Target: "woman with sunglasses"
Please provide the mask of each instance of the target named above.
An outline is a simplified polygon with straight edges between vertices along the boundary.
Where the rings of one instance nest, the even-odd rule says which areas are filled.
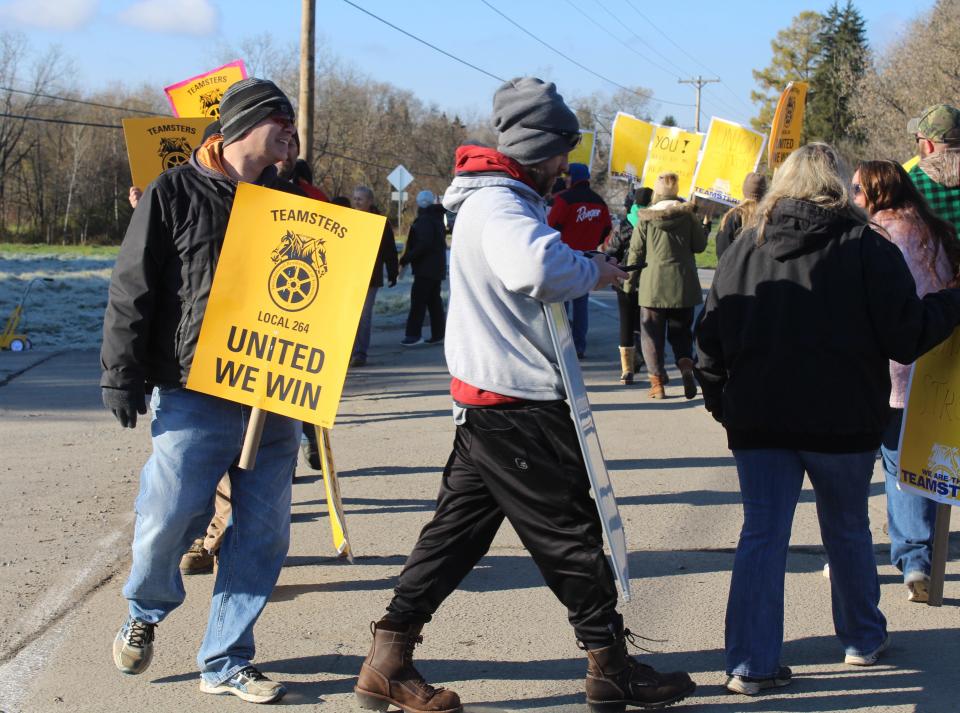
[[[863,161],[854,174],[852,183],[854,203],[867,212],[872,222],[881,229],[880,233],[899,248],[915,281],[919,296],[957,285],[960,265],[960,245],[953,225],[935,215],[904,169],[896,161]],[[936,502],[900,488],[898,484],[899,442],[911,366],[890,361],[891,393],[890,397],[891,419],[883,437],[881,452],[886,481],[888,528],[891,545],[891,561],[903,574],[910,602],[927,602]]]

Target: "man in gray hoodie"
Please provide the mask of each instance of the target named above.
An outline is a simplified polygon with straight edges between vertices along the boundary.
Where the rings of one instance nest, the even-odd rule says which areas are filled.
[[[617,597],[613,575],[603,551],[601,526],[569,410],[543,304],[567,301],[594,289],[620,283],[627,275],[603,255],[587,256],[564,245],[558,232],[547,224],[544,196],[567,165],[567,153],[580,142],[579,122],[552,84],[532,77],[505,82],[494,95],[494,123],[499,135],[497,150],[471,144],[457,149],[455,178],[443,200],[444,207],[458,214],[452,241],[449,314],[445,345],[456,429],[453,451],[446,465],[434,517],[425,527],[404,568],[385,616],[373,625],[374,640],[355,689],[361,707],[382,711],[391,703],[410,713],[456,713],[462,709],[456,692],[430,687],[413,665],[412,654],[424,624],[487,551],[504,518],[508,519],[533,557],[550,588],[566,607],[579,645],[588,652],[587,701],[594,707],[633,705],[660,707],[686,698],[696,687],[686,673],[661,674],[629,657],[625,644],[631,636],[616,609]]]

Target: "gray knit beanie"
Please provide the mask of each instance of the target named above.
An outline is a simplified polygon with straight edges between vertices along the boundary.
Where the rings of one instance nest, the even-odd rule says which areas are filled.
[[[494,127],[499,131],[497,150],[525,165],[530,165],[570,152],[579,139],[579,123],[577,117],[557,92],[555,83],[548,83],[533,77],[515,78],[503,84],[494,95],[493,106]]]
[[[219,105],[221,130],[225,146],[241,138],[248,131],[272,114],[277,112],[287,115],[292,122],[295,117],[292,105],[286,95],[271,81],[251,77],[237,82],[230,86],[224,94]]]

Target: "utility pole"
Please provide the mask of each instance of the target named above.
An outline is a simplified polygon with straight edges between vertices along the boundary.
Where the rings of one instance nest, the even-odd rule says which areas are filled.
[[[694,79],[685,80],[681,79],[677,83],[686,84],[693,84],[696,88],[696,112],[695,131],[700,132],[700,122],[701,92],[703,85],[710,83],[719,83],[721,78],[706,79],[699,75]]]
[[[315,0],[302,0],[301,42],[300,53],[300,80],[298,105],[299,109],[298,126],[300,142],[300,157],[312,166],[315,66]]]

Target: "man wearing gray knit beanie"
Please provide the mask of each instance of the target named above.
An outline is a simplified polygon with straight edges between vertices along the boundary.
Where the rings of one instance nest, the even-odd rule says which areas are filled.
[[[152,662],[156,626],[183,602],[185,594],[178,566],[180,557],[209,523],[218,482],[226,471],[231,486],[232,526],[225,531],[208,624],[197,658],[202,693],[234,695],[249,702],[268,703],[283,697],[285,686],[266,677],[250,662],[255,650],[253,628],[277,581],[289,543],[291,473],[295,469],[301,423],[269,413],[254,468],[246,471],[236,465],[250,408],[185,388],[238,183],[246,182],[301,195],[299,189],[278,178],[274,164],[286,157],[295,132],[291,103],[272,82],[253,78],[236,83],[226,92],[220,104],[222,133],[209,136],[185,164],[167,170],[146,188],[135,209],[116,260],[104,322],[101,387],[103,402],[124,427],[135,428],[138,415],[147,414],[145,394],[150,393],[152,453],[141,472],[130,573],[123,590],[128,614],[113,643],[113,661],[127,675],[142,674]]]
[[[601,527],[551,339],[544,304],[567,301],[623,280],[627,275],[603,255],[588,256],[563,244],[560,234],[547,224],[544,196],[567,165],[569,151],[580,141],[578,120],[552,84],[529,76],[504,83],[493,97],[493,123],[499,134],[497,148],[463,145],[456,152],[456,175],[442,200],[445,209],[456,212],[449,269],[451,299],[445,335],[445,356],[450,375],[456,433],[432,520],[425,526],[401,573],[385,615],[373,625],[374,642],[354,688],[360,707],[383,711],[390,703],[409,713],[458,713],[463,710],[457,693],[428,685],[411,661],[423,627],[487,551],[505,517],[509,521],[536,562],[547,584],[566,607],[577,641],[588,653],[587,702],[598,709],[622,709],[625,704],[660,707],[687,697],[696,688],[686,673],[661,674],[635,661],[625,650],[629,634],[618,611],[613,573],[603,551]]]

